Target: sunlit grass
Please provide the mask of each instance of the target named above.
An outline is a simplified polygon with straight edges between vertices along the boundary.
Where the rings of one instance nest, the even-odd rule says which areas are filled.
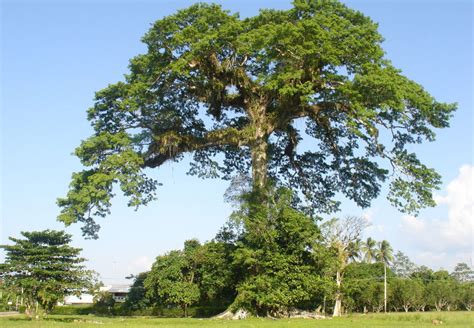
[[[59,327],[98,327],[102,326],[117,327],[149,327],[154,326],[162,328],[181,327],[240,327],[244,328],[263,327],[339,327],[343,328],[384,327],[434,327],[433,320],[442,321],[441,327],[474,327],[474,312],[428,312],[426,313],[399,313],[387,314],[351,315],[340,318],[315,320],[316,319],[281,319],[277,320],[258,318],[236,321],[209,319],[171,319],[144,317],[101,317],[88,315],[80,316],[64,316],[54,315],[42,320],[30,320],[24,316],[6,317],[0,317],[0,327],[4,328],[13,327],[36,327],[40,328]]]

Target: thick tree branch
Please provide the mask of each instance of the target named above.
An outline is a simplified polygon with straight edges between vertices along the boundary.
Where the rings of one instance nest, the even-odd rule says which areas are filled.
[[[239,147],[247,145],[251,142],[252,138],[248,127],[243,129],[229,128],[220,129],[209,132],[202,137],[187,135],[181,135],[174,131],[154,137],[155,141],[150,145],[146,154],[143,166],[152,168],[159,166],[168,160],[175,158],[182,153],[194,151],[208,147],[229,145]]]

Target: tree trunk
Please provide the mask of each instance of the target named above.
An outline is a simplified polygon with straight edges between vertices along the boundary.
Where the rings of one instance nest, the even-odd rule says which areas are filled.
[[[268,145],[268,130],[267,126],[268,124],[266,114],[266,101],[263,99],[255,99],[249,110],[249,115],[254,129],[253,134],[253,140],[250,145],[252,161],[252,170],[253,186],[254,190],[264,187],[266,185],[267,175],[268,155],[267,157]]]
[[[266,140],[262,138],[262,139],[257,140],[253,146],[251,151],[252,155],[252,172],[253,184],[254,188],[262,188],[265,186],[267,178],[267,151],[268,145]]]
[[[388,312],[387,311],[387,276],[386,267],[386,263],[384,263],[384,313]]]
[[[341,301],[341,275],[339,269],[336,273],[336,279],[337,289],[336,293],[334,309],[333,313],[333,317],[337,317],[341,316],[341,306],[342,308]]]
[[[187,318],[187,304],[184,304],[184,308],[183,306],[184,312],[184,317]]]

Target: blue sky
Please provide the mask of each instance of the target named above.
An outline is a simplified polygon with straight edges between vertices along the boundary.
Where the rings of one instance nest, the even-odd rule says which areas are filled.
[[[55,220],[59,210],[55,204],[56,198],[66,193],[71,173],[81,169],[79,161],[70,154],[76,146],[92,132],[86,118],[86,109],[91,106],[94,92],[123,78],[130,58],[146,50],[140,39],[154,21],[190,5],[193,1],[26,1],[2,0],[1,5],[1,181],[0,243],[5,243],[8,236],[18,236],[20,231],[64,227]],[[346,202],[340,215],[351,214],[366,216],[373,224],[365,233],[376,238],[389,240],[395,248],[403,251],[419,264],[449,268],[459,261],[472,262],[473,180],[473,91],[472,32],[473,10],[471,1],[373,1],[345,1],[350,7],[360,10],[379,24],[379,31],[385,38],[384,47],[388,58],[410,78],[420,83],[441,102],[458,102],[459,107],[449,129],[439,131],[437,141],[414,148],[421,158],[443,175],[443,187],[437,194],[438,207],[421,211],[419,218],[405,216],[390,207],[382,194],[369,210],[362,210]],[[105,282],[121,282],[125,275],[146,269],[156,255],[181,246],[187,238],[211,239],[232,211],[222,198],[228,183],[217,180],[202,180],[186,175],[187,162],[165,165],[151,174],[165,185],[160,188],[157,201],[136,212],[126,207],[123,199],[116,198],[110,217],[99,221],[102,227],[99,240],[83,240],[78,226],[68,227],[67,231],[74,234],[74,245],[82,247],[91,267],[100,272]],[[259,8],[290,8],[290,1],[253,1],[218,1],[227,9],[247,17],[257,13]]]

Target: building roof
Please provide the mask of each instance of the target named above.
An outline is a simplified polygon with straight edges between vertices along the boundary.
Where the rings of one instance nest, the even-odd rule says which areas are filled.
[[[130,291],[131,285],[125,284],[112,284],[110,285],[105,285],[107,286],[100,287],[100,291],[106,291],[112,293],[127,293]]]

